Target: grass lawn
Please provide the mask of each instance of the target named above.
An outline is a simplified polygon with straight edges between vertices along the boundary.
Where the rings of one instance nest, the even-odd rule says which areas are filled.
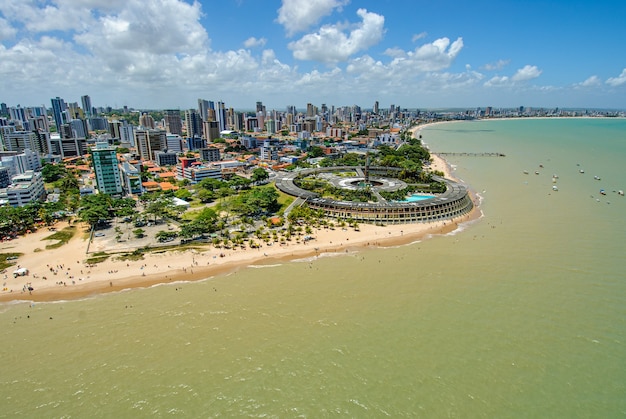
[[[8,268],[11,266],[15,265],[15,261],[17,257],[22,256],[22,253],[3,253],[5,254],[0,254],[0,270],[3,270]]]
[[[42,240],[46,240],[57,241],[57,243],[46,245],[46,249],[55,249],[60,247],[67,243],[76,233],[76,227],[72,226],[69,226],[60,231],[58,231],[42,239]]]

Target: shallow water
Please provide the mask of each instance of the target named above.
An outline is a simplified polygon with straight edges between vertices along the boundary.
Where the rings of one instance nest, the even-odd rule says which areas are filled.
[[[365,250],[358,253],[247,270],[197,283],[166,285],[71,302],[1,305],[0,325],[3,331],[0,417],[168,416],[365,417],[395,416],[458,417],[610,417],[626,415],[626,289],[623,240],[626,235],[626,200],[612,191],[625,188],[626,124],[623,120],[516,120],[447,124],[425,129],[421,134],[432,150],[454,152],[502,152],[506,157],[449,157],[458,175],[482,196],[483,218],[451,234],[392,249]],[[552,191],[552,174],[558,174],[558,192]]]

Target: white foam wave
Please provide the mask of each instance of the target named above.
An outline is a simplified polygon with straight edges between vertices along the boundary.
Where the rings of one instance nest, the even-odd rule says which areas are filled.
[[[264,265],[248,265],[249,268],[261,269],[264,268],[270,268],[282,266],[282,264],[268,264]]]

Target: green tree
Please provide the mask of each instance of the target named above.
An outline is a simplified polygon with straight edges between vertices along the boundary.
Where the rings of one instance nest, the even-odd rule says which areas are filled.
[[[158,218],[163,218],[171,213],[175,209],[175,205],[172,198],[163,196],[159,196],[147,202],[144,212],[147,214],[153,215],[155,224]]]
[[[63,178],[68,173],[64,165],[59,164],[45,163],[42,168],[41,171],[44,182],[51,183]]]
[[[78,181],[74,175],[67,173],[66,174],[63,178],[62,177],[59,183],[59,187],[62,192],[78,191],[79,190],[79,186]]]
[[[310,158],[314,158],[321,157],[325,155],[324,151],[321,147],[317,146],[313,146],[306,155]]]
[[[181,199],[188,201],[192,199],[192,194],[189,190],[185,188],[180,188],[182,189],[177,190],[174,195],[178,198]]]
[[[156,233],[155,238],[160,242],[165,242],[175,238],[178,236],[178,232],[162,230]]]
[[[254,182],[258,182],[263,181],[269,178],[269,174],[265,169],[261,168],[255,168],[252,173],[251,180]]]
[[[210,190],[204,189],[200,189],[196,194],[198,199],[202,202],[205,203],[213,201],[215,198],[215,194]]]
[[[111,219],[110,211],[111,205],[111,197],[106,194],[95,194],[93,195],[88,195],[82,198],[80,204],[81,206],[78,212],[78,218],[87,223],[92,227],[99,223],[105,222]]]
[[[119,217],[123,217],[132,216],[136,214],[136,201],[131,198],[120,198],[116,199],[112,199],[111,204],[115,216]]]
[[[278,193],[273,187],[263,187],[261,188],[256,188],[241,194],[232,200],[232,211],[243,216],[252,216],[256,217],[277,211],[280,206],[278,203]]]

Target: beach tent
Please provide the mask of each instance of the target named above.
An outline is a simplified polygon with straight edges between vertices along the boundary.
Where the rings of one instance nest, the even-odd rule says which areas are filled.
[[[28,269],[24,268],[19,268],[13,272],[14,277],[21,276],[29,275],[28,274]]]

